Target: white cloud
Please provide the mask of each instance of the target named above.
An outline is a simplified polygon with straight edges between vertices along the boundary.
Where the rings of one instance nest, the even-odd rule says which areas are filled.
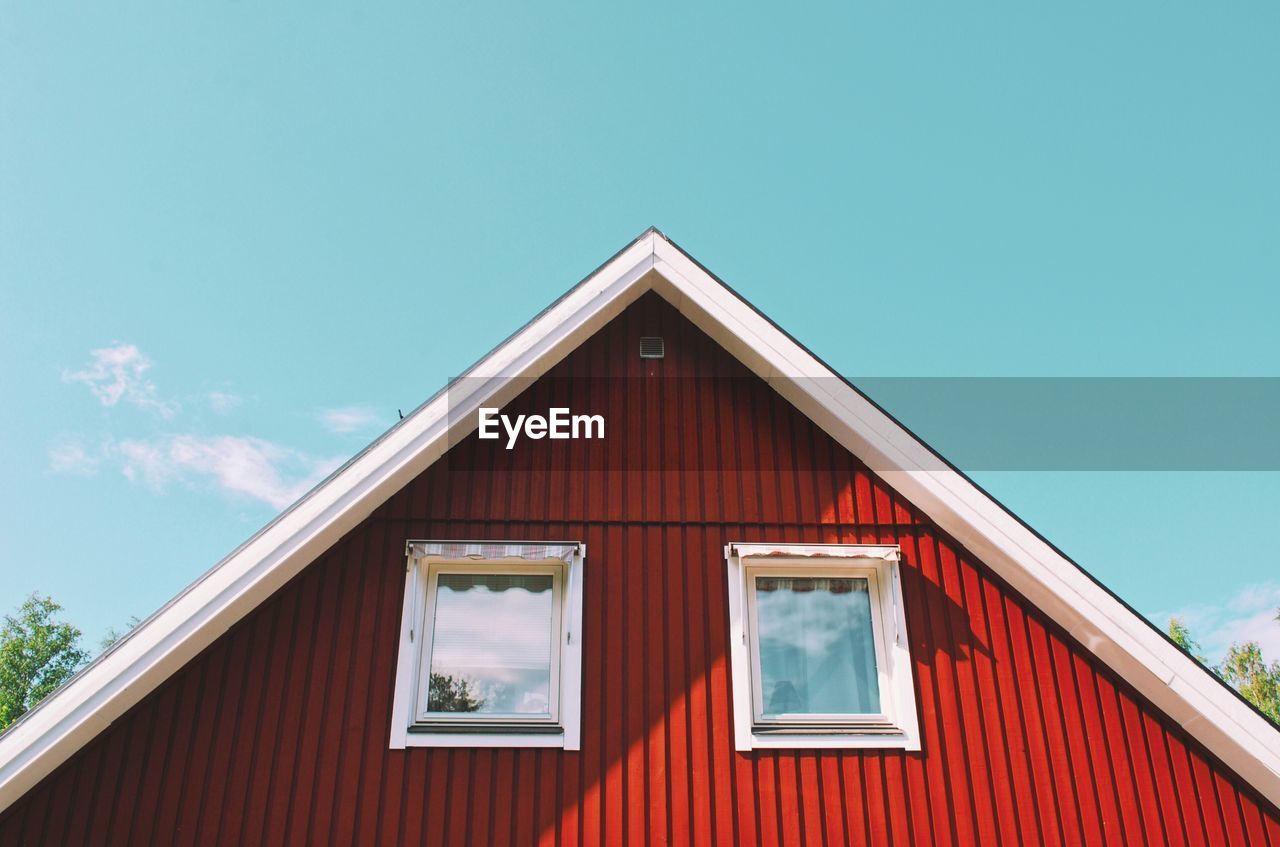
[[[207,435],[188,433],[114,440],[108,436],[99,450],[88,449],[80,441],[68,440],[53,444],[48,453],[52,471],[90,475],[104,465],[118,467],[125,477],[162,492],[170,484],[214,486],[225,493],[260,501],[278,509],[286,508],[340,464],[340,459],[315,456],[287,446],[251,436]],[[84,384],[103,405],[111,408],[123,402],[155,413],[169,421],[179,412],[178,403],[162,399],[148,375],[153,362],[133,344],[119,343],[91,351],[91,360],[83,370],[63,372],[65,382]],[[362,406],[326,409],[319,418],[334,433],[351,433],[365,428],[378,419],[378,413]],[[227,415],[244,402],[239,395],[226,391],[208,391],[196,399],[218,415]]]
[[[351,406],[324,410],[319,417],[323,425],[332,432],[345,434],[365,429],[375,422],[379,417],[377,413],[368,407],[356,406]]]
[[[224,415],[229,413],[239,406],[243,402],[241,397],[232,393],[217,391],[212,391],[207,396],[207,400],[210,407],[215,413]]]
[[[50,469],[56,472],[87,476],[95,474],[101,461],[101,457],[87,450],[79,441],[66,441],[53,445],[48,452]]]
[[[1230,646],[1248,641],[1257,641],[1268,661],[1280,659],[1280,621],[1276,621],[1277,609],[1280,605],[1280,583],[1263,583],[1246,587],[1225,602],[1214,604],[1202,603],[1176,611],[1159,613],[1151,619],[1164,630],[1170,617],[1179,617],[1189,628],[1193,638],[1199,642],[1210,662],[1219,662]]]
[[[144,482],[157,490],[162,490],[171,482],[193,483],[199,480],[211,481],[225,492],[258,500],[278,509],[288,506],[327,475],[342,460],[334,458],[320,458],[258,438],[230,436],[199,436],[190,434],[169,436],[160,439],[122,441],[117,448],[122,462],[122,471],[128,479]]]
[[[177,410],[176,404],[161,400],[154,385],[146,375],[152,364],[151,360],[133,344],[118,343],[113,346],[92,350],[90,364],[83,370],[63,373],[64,381],[84,383],[104,406],[113,407],[123,400],[137,407],[153,411],[167,419],[172,417]]]

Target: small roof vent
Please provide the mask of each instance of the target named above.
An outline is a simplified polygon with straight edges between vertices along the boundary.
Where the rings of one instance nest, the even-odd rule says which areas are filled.
[[[665,350],[664,339],[661,337],[640,337],[640,358],[645,359],[662,359],[665,355]]]

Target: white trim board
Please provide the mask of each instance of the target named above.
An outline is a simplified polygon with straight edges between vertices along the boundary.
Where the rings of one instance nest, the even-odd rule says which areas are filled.
[[[474,427],[473,409],[483,404],[500,406],[530,379],[537,378],[648,290],[655,290],[854,454],[878,470],[883,479],[1066,630],[1275,805],[1280,805],[1280,732],[1073,563],[956,470],[943,468],[930,449],[658,232],[651,228],[473,366],[454,393],[438,393],[236,550],[0,737],[0,810],[7,807],[294,576]]]

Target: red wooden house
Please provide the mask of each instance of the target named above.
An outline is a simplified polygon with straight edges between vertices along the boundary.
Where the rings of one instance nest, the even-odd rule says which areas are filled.
[[[1063,555],[658,232],[649,230],[207,573],[0,738],[0,844],[1228,844],[1280,844],[1280,731]]]

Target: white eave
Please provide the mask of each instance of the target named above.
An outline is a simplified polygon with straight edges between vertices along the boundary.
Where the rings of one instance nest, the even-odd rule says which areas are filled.
[[[1280,805],[1280,732],[1133,611],[964,476],[943,464],[930,449],[658,232],[650,229],[470,369],[448,392],[440,392],[228,556],[0,737],[0,810],[7,807],[251,611],[445,452],[475,424],[474,410],[482,404],[500,406],[573,350],[644,293],[653,289],[878,473],[891,485],[1273,803]]]

